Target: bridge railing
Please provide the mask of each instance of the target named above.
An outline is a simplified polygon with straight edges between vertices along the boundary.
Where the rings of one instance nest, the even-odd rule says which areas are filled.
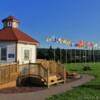
[[[16,80],[16,79],[18,75],[18,65],[16,64],[0,64],[0,85],[6,83],[10,82],[11,81]]]
[[[65,82],[66,80],[66,74],[64,73],[66,73],[64,65],[63,66],[60,62],[56,62],[51,60],[44,60],[40,59],[36,62],[41,63],[42,66],[48,70],[47,74],[48,80],[48,84],[52,84],[55,83],[53,84],[61,82]],[[55,77],[56,78],[57,76],[57,80],[56,82],[55,81],[56,79],[52,79]],[[50,80],[53,81],[54,81],[54,82],[50,82]]]
[[[43,67],[41,63],[31,63],[29,64],[20,65],[19,68],[19,77],[25,76],[23,77],[28,76],[32,75],[31,76],[33,75],[35,77],[36,76],[37,78],[37,76],[41,78],[42,80],[46,82],[47,85],[48,73],[48,69],[47,69],[44,67]]]
[[[17,79],[18,77],[23,76],[27,76],[32,75],[40,77],[41,80],[44,81],[47,86],[50,86],[48,85],[53,84],[52,79],[53,75],[55,79],[57,76],[57,80],[58,79],[58,75],[62,76],[61,77],[61,79],[60,77],[61,81],[64,81],[65,80],[64,73],[64,67],[60,65],[62,64],[58,63],[57,63],[53,61],[45,61],[43,65],[43,63],[32,63],[20,65],[18,64],[4,64],[0,65],[0,84],[2,84],[10,82]],[[56,82],[53,83],[55,83],[59,82],[58,81],[58,80]]]

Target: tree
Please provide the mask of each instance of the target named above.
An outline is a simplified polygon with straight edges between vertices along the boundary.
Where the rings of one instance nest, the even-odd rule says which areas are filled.
[[[48,53],[47,51],[48,55],[48,59],[50,60],[53,60],[54,58],[54,53],[51,45],[48,50],[47,48]]]

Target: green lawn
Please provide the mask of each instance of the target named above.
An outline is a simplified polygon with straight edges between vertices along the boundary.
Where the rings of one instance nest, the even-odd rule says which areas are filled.
[[[48,98],[48,100],[100,100],[100,63],[88,63],[86,64],[82,63],[78,63],[76,64],[65,64],[66,70],[68,70],[70,72],[76,72],[84,74],[94,75],[96,78],[97,79],[93,80],[92,81],[85,84],[79,87],[74,88],[73,90],[67,91],[61,94],[55,95],[51,97]],[[84,72],[82,69],[84,65],[88,65],[91,66],[92,70],[90,71]]]

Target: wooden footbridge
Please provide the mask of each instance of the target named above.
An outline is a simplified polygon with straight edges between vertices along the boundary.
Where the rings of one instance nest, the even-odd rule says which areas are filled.
[[[1,86],[10,82],[15,81],[16,81],[17,85],[20,86],[25,83],[26,83],[26,78],[28,82],[29,82],[31,78],[32,83],[35,83],[37,86],[37,84],[42,85],[44,85],[48,87],[54,84],[59,84],[57,83],[65,82],[66,78],[64,65],[63,67],[62,64],[58,63],[54,61],[40,60],[38,60],[37,63],[33,63],[21,65],[17,64],[0,65],[0,84]]]

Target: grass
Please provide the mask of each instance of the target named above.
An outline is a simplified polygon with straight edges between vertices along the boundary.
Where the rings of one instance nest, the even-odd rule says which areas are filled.
[[[100,63],[85,63],[87,64],[82,63],[78,63],[76,64],[65,64],[66,70],[68,70],[70,72],[77,72],[83,74],[87,74],[95,76],[95,80],[93,80],[81,86],[74,88],[73,90],[67,91],[61,94],[55,95],[51,97],[50,97],[46,100],[100,100]],[[82,70],[82,69],[84,65],[87,65],[91,67],[93,69],[90,71],[86,71],[86,72]]]

